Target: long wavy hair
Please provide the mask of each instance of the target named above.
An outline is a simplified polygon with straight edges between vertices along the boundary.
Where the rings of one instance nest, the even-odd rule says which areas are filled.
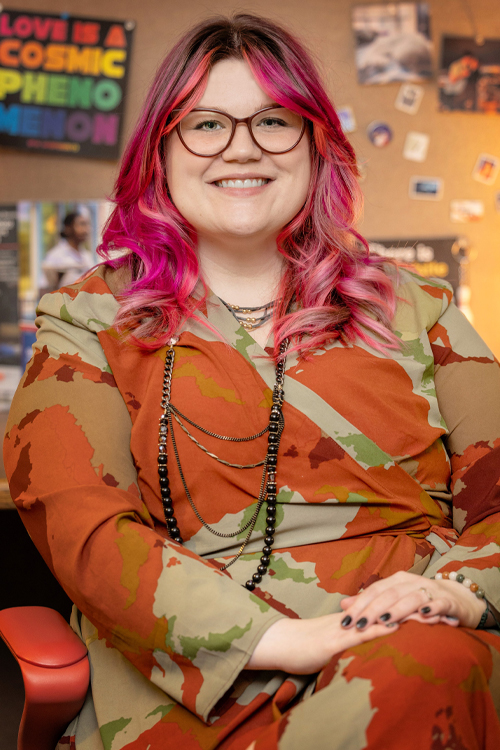
[[[399,340],[390,328],[396,302],[393,284],[383,268],[384,260],[369,255],[367,243],[355,229],[362,203],[355,152],[344,134],[337,115],[308,52],[287,30],[263,17],[240,13],[231,18],[217,17],[200,23],[181,38],[160,66],[134,132],[125,151],[114,194],[115,207],[107,223],[99,253],[113,268],[128,267],[131,280],[121,294],[121,306],[114,324],[142,349],[153,350],[163,346],[183,321],[196,316],[207,300],[192,293],[201,279],[195,230],[181,215],[169,197],[166,172],[165,143],[181,116],[195,106],[203,94],[211,68],[222,59],[233,58],[246,60],[258,84],[274,101],[305,117],[309,129],[312,170],[308,194],[303,208],[281,231],[276,244],[285,261],[273,322],[276,359],[281,342],[288,336],[292,343],[289,349],[305,356],[334,338],[348,344],[358,338],[381,351],[399,347]],[[117,258],[113,251],[126,247],[128,252]],[[182,114],[172,115],[180,107]]]

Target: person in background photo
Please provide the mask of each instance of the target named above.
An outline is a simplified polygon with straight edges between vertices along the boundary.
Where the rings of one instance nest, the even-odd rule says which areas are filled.
[[[66,215],[61,232],[61,239],[47,254],[42,263],[43,276],[40,285],[43,291],[51,291],[73,283],[94,265],[92,254],[85,247],[85,243],[88,239],[90,234],[90,222],[87,216],[78,212],[71,212]]]

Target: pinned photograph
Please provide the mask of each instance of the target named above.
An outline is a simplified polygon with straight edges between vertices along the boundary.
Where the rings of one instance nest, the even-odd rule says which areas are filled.
[[[426,160],[430,140],[430,136],[427,134],[414,131],[409,131],[406,137],[403,150],[403,157],[408,160],[418,162],[422,162]]]
[[[483,45],[478,45],[472,37],[457,37],[443,36],[440,72],[438,76],[439,105],[440,111],[470,111],[488,113],[500,113],[500,39],[485,39]]]
[[[402,84],[399,90],[395,103],[395,108],[399,110],[412,115],[416,114],[420,106],[424,93],[423,87],[415,84]]]
[[[427,80],[432,76],[432,71],[429,4],[421,2],[401,2],[399,3],[367,4],[354,6],[352,10],[352,23],[356,49],[355,54],[359,83],[369,85],[390,83],[395,81],[416,82]]]
[[[367,126],[367,136],[374,146],[381,148],[387,146],[393,138],[393,131],[387,123],[380,121],[374,121]]]
[[[337,109],[337,113],[339,117],[342,129],[346,133],[350,133],[356,130],[357,126],[354,113],[352,107],[348,106],[344,106]]]
[[[480,154],[474,167],[472,175],[476,181],[489,185],[493,184],[497,178],[500,166],[500,159],[494,156],[487,154]]]
[[[452,200],[450,204],[450,221],[458,223],[471,223],[479,221],[484,217],[484,205],[483,201],[477,200]]]
[[[442,178],[421,176],[412,176],[410,179],[409,194],[410,198],[421,200],[439,200],[442,198],[443,190],[443,182]]]

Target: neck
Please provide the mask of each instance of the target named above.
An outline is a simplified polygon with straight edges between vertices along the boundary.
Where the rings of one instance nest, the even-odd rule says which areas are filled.
[[[274,299],[283,270],[283,259],[277,249],[275,240],[270,243],[255,244],[251,242],[238,240],[221,243],[214,243],[204,240],[199,241],[198,248],[201,270],[204,280],[212,291],[230,304],[237,304],[241,306],[255,306],[265,304]]]
[[[78,251],[80,250],[80,245],[77,241],[77,240],[71,237],[66,237],[66,239],[69,245],[74,249]]]

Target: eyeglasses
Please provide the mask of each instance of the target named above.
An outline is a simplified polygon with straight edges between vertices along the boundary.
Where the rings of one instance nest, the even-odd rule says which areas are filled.
[[[296,147],[301,139],[305,129],[305,121],[303,117],[282,106],[278,105],[264,108],[245,118],[236,118],[221,110],[192,109],[180,120],[176,127],[180,140],[188,151],[202,157],[212,157],[220,154],[228,148],[232,141],[238,124],[245,123],[253,141],[262,151],[274,154],[286,153]],[[178,112],[183,110],[173,110]]]

